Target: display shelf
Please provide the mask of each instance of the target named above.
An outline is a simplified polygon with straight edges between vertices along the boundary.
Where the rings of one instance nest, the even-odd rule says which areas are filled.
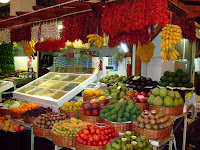
[[[98,79],[97,78],[96,74],[84,74],[64,73],[50,72],[39,78],[14,91],[13,93],[13,97],[17,99],[24,100],[25,100],[31,103],[35,103],[41,106],[48,107],[52,107],[53,111],[58,112],[60,107],[62,106],[64,102],[68,101],[82,91],[87,85],[92,83],[96,81]]]
[[[165,138],[160,140],[149,140],[149,141],[152,145],[156,147],[160,147],[166,143],[174,139],[174,136],[169,136]]]
[[[168,86],[164,87],[157,85],[157,87],[162,88],[167,88],[173,90],[191,90],[191,91],[195,90],[195,87],[190,88],[182,87],[172,87]]]

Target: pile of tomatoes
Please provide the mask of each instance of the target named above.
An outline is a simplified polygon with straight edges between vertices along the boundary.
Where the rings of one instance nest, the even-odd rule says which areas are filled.
[[[104,146],[108,143],[109,143],[114,139],[118,137],[119,137],[119,135],[118,131],[115,130],[115,127],[105,124],[92,124],[90,125],[84,126],[80,132],[79,132],[77,137],[76,139],[80,144],[92,146]]]

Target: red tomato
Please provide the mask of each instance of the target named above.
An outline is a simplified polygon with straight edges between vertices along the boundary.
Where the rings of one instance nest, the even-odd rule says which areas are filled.
[[[100,131],[104,131],[104,128],[100,128]]]
[[[88,145],[91,146],[94,144],[92,142],[88,142]]]
[[[81,131],[77,134],[80,136],[83,132]]]
[[[105,130],[104,133],[107,134],[109,133],[108,130]]]
[[[92,135],[94,132],[95,134],[95,129],[93,128],[92,127],[90,131]]]
[[[90,137],[94,137],[90,134],[88,136]]]
[[[108,134],[109,138],[113,136],[110,134]]]
[[[98,134],[100,134],[100,129],[97,129],[96,132]]]
[[[100,134],[103,135],[105,134],[104,131],[101,131]]]
[[[100,138],[98,135],[92,138],[94,138],[94,141],[99,142]]]
[[[102,134],[100,137],[101,142],[102,140],[103,142],[105,138]]]
[[[82,144],[84,145],[87,145],[89,143],[85,140],[84,139]]]
[[[97,146],[98,143],[94,141],[93,144],[93,146]]]
[[[91,142],[93,142],[94,138],[93,140],[93,137],[90,137],[89,140]]]
[[[103,141],[103,145],[105,145],[109,142],[106,140],[105,140]]]
[[[112,130],[110,129],[108,129],[108,133],[112,133]]]
[[[112,133],[113,132],[115,131],[115,127],[112,126],[111,129]]]
[[[87,141],[88,141],[89,137],[88,135],[85,135],[83,139]]]
[[[105,135],[105,139],[108,140],[109,138],[109,136],[107,135]]]
[[[79,135],[81,136],[80,137],[83,139],[85,138],[83,137],[87,136],[83,133]]]
[[[103,142],[102,144],[102,141],[99,141],[98,144],[98,146],[102,146]]]
[[[90,134],[89,130],[85,129],[84,131],[83,129],[83,134],[84,132],[87,136],[88,135]]]

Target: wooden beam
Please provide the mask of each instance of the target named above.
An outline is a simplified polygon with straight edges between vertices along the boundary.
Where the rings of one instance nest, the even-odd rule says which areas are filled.
[[[154,33],[153,38],[152,36],[150,41],[153,41],[158,34],[159,34],[162,29],[163,25],[162,27],[162,24],[158,24],[154,30]]]
[[[16,12],[17,16],[23,15],[27,13],[30,13],[28,12],[24,12],[18,11],[20,12]]]
[[[189,12],[187,15],[188,20],[189,19],[192,19],[197,17],[200,16],[200,12]]]

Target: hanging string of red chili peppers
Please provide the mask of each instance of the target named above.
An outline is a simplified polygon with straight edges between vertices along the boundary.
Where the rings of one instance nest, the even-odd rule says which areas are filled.
[[[19,41],[25,40],[27,41],[31,41],[31,26],[29,25],[25,26],[24,26],[17,28],[13,29],[12,28],[10,32],[11,34],[11,41],[12,43],[16,41],[16,42]]]
[[[126,41],[130,43],[128,44],[138,44],[138,40],[142,45],[146,43],[146,42],[142,37],[144,36],[147,41],[147,43],[150,36],[150,35],[147,30],[151,27],[156,25],[156,24],[160,23],[164,26],[166,25],[165,24],[169,23],[169,10],[167,4],[167,0],[136,0],[134,1],[128,1],[122,4],[114,4],[105,8],[102,15],[101,23],[101,27],[103,31],[105,34],[110,36],[109,42],[109,46],[112,47],[117,45],[120,41],[118,40],[124,40]],[[125,38],[129,39],[125,40]],[[119,37],[122,36],[124,37]],[[132,40],[130,39],[133,38]]]
[[[61,49],[59,48],[64,48],[65,46],[65,42],[64,42],[60,39],[47,39],[41,42],[37,42],[35,45],[35,50],[41,51],[44,52],[58,51]]]
[[[68,16],[65,19],[63,23],[64,29],[63,27],[62,35],[61,33],[62,40],[66,42],[68,40],[72,42],[76,40],[76,39],[80,39],[84,42],[82,43],[87,43],[88,40],[87,40],[86,36],[90,34],[94,34],[96,33],[99,35],[103,35],[103,33],[100,27],[100,15],[92,11],[93,12],[90,12],[79,14]]]
[[[189,40],[190,43],[191,41],[191,43],[195,41],[196,37],[195,29],[195,25],[194,20],[188,20],[188,18],[187,17],[182,15],[183,16],[176,16],[174,13],[172,19],[172,24],[180,26],[182,31],[182,37]]]

